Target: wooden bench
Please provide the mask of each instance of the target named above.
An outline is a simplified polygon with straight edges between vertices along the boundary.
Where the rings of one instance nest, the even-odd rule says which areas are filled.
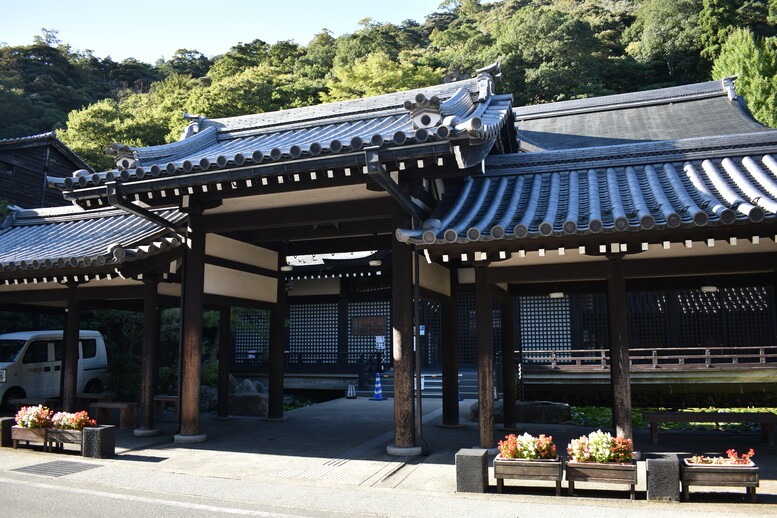
[[[103,393],[81,393],[77,395],[78,404],[77,404],[78,408],[88,408],[92,402],[108,402],[112,401],[115,396],[112,392],[105,392]]]
[[[93,418],[97,420],[98,424],[103,424],[110,421],[110,411],[117,408],[120,412],[120,429],[128,429],[136,427],[136,411],[139,403],[119,402],[101,402],[99,401],[91,404],[91,410],[93,414]]]
[[[177,409],[179,397],[175,395],[156,395],[154,397],[155,417],[161,417],[163,411],[168,403],[172,403]]]
[[[651,439],[653,444],[658,444],[658,424],[664,422],[690,423],[688,422],[713,423],[759,423],[761,428],[762,440],[770,446],[774,446],[774,426],[777,421],[777,414],[769,412],[739,413],[735,412],[645,412],[642,417],[650,424],[651,432]]]

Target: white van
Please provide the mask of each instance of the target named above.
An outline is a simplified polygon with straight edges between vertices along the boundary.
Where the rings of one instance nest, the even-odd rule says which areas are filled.
[[[7,410],[9,400],[24,398],[47,398],[60,396],[61,359],[63,352],[63,331],[27,331],[0,335],[0,402]],[[107,357],[104,340],[100,332],[81,330],[79,334],[77,385],[77,393],[102,391],[107,371]]]

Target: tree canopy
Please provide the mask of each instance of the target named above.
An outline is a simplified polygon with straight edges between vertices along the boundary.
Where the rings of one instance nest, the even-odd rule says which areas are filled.
[[[668,86],[738,74],[737,86],[760,121],[774,126],[777,0],[506,0],[484,3],[479,0],[446,0],[422,21],[407,20],[398,25],[369,19],[362,20],[354,32],[336,37],[323,28],[307,45],[292,41],[266,42],[260,38],[238,43],[220,55],[209,57],[194,49],[179,48],[170,59],[151,64],[129,58],[119,62],[74,49],[60,40],[55,30],[45,29],[27,46],[0,45],[0,138],[29,135],[57,129],[61,139],[99,170],[112,166],[102,151],[112,142],[149,146],[177,140],[184,125],[183,112],[220,117],[283,109],[438,84],[444,79],[473,77],[475,70],[498,60],[503,64],[504,79],[499,91],[513,94],[516,106]]]

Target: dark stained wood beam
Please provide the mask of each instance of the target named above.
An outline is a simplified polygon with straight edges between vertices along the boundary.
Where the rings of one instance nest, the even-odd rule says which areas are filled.
[[[237,232],[226,232],[220,233],[227,237],[251,244],[268,247],[274,243],[286,241],[292,243],[304,240],[314,240],[362,238],[376,234],[393,234],[395,228],[388,217],[384,219],[374,219],[362,221],[345,221],[336,223],[318,224],[306,224],[302,226],[256,230],[249,230]],[[347,251],[355,249],[351,247]]]
[[[154,397],[156,393],[158,374],[158,365],[160,334],[161,312],[158,300],[158,278],[152,275],[144,280],[143,319],[143,354],[141,360],[141,430],[143,435],[154,435],[158,432],[154,428]]]
[[[414,366],[413,349],[413,311],[412,248],[406,244],[395,241],[392,246],[392,337],[394,372],[394,447],[399,448],[412,448],[416,446],[413,397]],[[395,220],[399,225],[407,223],[409,219],[397,209]]]
[[[480,447],[486,449],[495,447],[494,432],[494,399],[493,395],[494,385],[493,340],[492,298],[494,291],[488,282],[487,268],[483,266],[475,269],[475,305],[477,338],[476,339],[476,352],[478,371],[479,442]]]
[[[283,400],[284,370],[285,333],[286,317],[288,309],[285,278],[281,276],[277,279],[276,288],[276,302],[271,312],[270,320],[269,353],[268,361],[269,367],[268,389],[269,393],[268,402],[268,418],[278,420],[284,417]],[[283,264],[284,259],[278,256],[278,269]]]
[[[639,259],[627,257],[622,260],[624,278],[629,279],[660,277],[678,277],[735,274],[763,273],[776,271],[777,267],[777,253],[767,252],[763,253],[736,254],[696,257]],[[589,281],[606,280],[609,276],[609,265],[605,262],[596,262],[502,267],[489,267],[488,272],[488,280],[492,283],[514,282],[519,283],[545,283],[575,281]]]
[[[78,347],[80,323],[80,305],[76,296],[77,286],[72,284],[68,289],[68,299],[63,338],[63,351],[61,365],[61,393],[63,409],[67,412],[75,412],[77,404]]]
[[[611,364],[611,382],[613,397],[613,422],[617,435],[629,438],[633,438],[632,423],[632,411],[628,328],[628,304],[625,279],[623,273],[622,260],[617,257],[609,261],[610,271],[607,286],[608,318]]]
[[[447,300],[441,301],[441,334],[442,380],[443,426],[459,426],[460,417],[458,396],[459,392],[458,373],[459,369],[458,346],[458,325],[456,301],[455,297],[447,297]],[[458,286],[458,273],[453,269],[450,273],[451,293],[455,293]]]
[[[185,256],[183,298],[181,321],[181,351],[180,432],[180,442],[202,442],[208,438],[200,433],[200,412],[199,408],[201,372],[201,349],[204,303],[203,299],[205,258],[205,234],[200,227],[200,216],[192,212],[189,220],[190,230],[188,234],[189,248]]]
[[[502,340],[502,368],[503,392],[503,401],[504,429],[511,430],[517,428],[516,396],[515,367],[515,329],[514,308],[511,298],[507,302],[503,301],[500,305]]]
[[[319,225],[349,221],[358,221],[382,219],[390,216],[396,203],[390,198],[384,198],[331,202],[237,212],[212,214],[204,217],[203,230],[210,233],[234,232],[244,230],[255,230],[296,227],[302,225]],[[304,196],[300,200],[304,202]]]

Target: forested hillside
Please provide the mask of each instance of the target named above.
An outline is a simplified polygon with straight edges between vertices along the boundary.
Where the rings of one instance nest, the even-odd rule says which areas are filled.
[[[45,30],[27,46],[0,46],[0,138],[22,136],[56,129],[58,136],[98,170],[110,168],[112,163],[102,150],[113,142],[141,146],[177,141],[184,124],[184,111],[213,118],[289,108],[383,93],[439,83],[443,77],[462,78],[495,61],[503,63],[502,93],[513,93],[515,106],[676,85],[739,74],[737,87],[760,122],[777,127],[777,0],[508,0],[484,4],[477,0],[447,0],[421,23],[409,20],[397,25],[364,19],[354,32],[336,38],[325,29],[306,44],[289,41],[268,44],[260,39],[237,43],[220,56],[209,57],[193,49],[179,49],[170,60],[149,64],[130,59],[119,62],[74,49],[57,38],[56,30]]]

